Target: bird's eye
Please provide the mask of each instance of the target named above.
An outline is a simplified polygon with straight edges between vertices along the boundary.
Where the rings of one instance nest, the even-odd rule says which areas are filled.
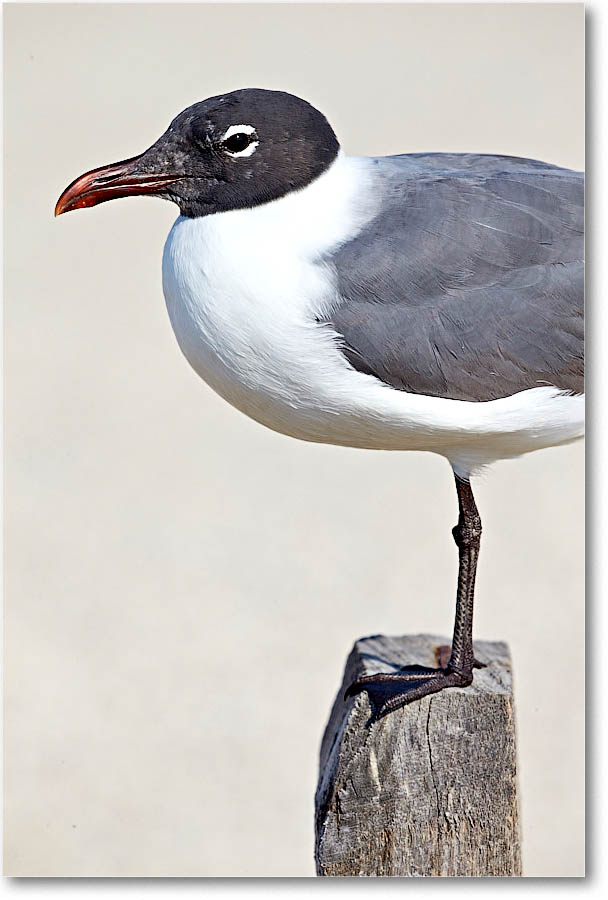
[[[242,132],[233,134],[224,140],[223,145],[226,150],[231,153],[237,153],[246,149],[252,141],[252,135]]]

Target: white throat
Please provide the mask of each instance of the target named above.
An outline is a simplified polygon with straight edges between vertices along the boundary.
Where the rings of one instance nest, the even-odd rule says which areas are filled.
[[[189,227],[199,235],[203,243],[212,242],[217,252],[219,242],[239,245],[240,251],[249,255],[257,254],[261,249],[276,262],[284,254],[315,259],[351,238],[376,211],[378,206],[372,188],[372,169],[369,159],[345,156],[340,150],[338,156],[325,172],[304,188],[292,192],[278,199],[255,207],[220,213],[184,222],[181,216],[173,228]]]

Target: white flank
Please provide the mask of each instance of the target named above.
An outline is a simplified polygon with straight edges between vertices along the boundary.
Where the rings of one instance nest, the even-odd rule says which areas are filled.
[[[584,400],[545,386],[490,402],[466,402],[405,393],[353,369],[339,349],[339,336],[316,320],[338,303],[335,272],[326,255],[354,236],[378,209],[369,160],[340,155],[331,167],[309,187],[262,206],[193,219],[178,217],[168,237],[163,255],[163,286],[170,319],[182,351],[197,373],[220,395],[250,417],[279,432],[305,440],[371,449],[432,451],[446,456],[459,474],[465,475],[495,460],[570,441],[582,436],[584,428]]]

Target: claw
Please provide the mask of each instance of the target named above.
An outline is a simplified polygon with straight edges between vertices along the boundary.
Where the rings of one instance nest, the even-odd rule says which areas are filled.
[[[376,720],[397,709],[423,697],[450,687],[464,687],[471,683],[473,676],[443,668],[433,669],[424,666],[412,665],[394,673],[384,673],[362,676],[350,685],[345,692],[344,700],[357,695],[363,691],[367,691],[373,711],[372,720]],[[483,663],[476,663],[475,668],[485,667]]]
[[[368,675],[362,676],[350,685],[347,689],[344,695],[345,700],[349,697],[354,696],[364,690],[368,690],[375,686],[383,686],[392,693],[394,692],[394,686],[396,682],[403,682],[408,683],[422,681],[436,677],[441,674],[440,670],[418,665],[403,667],[403,668],[394,673],[379,673],[375,675]]]

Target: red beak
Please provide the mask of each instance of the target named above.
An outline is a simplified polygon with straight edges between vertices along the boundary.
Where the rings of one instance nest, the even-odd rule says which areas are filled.
[[[55,216],[80,208],[91,207],[112,199],[134,195],[155,194],[163,194],[163,188],[186,176],[173,174],[142,172],[138,165],[143,155],[92,170],[82,175],[70,184],[60,196],[55,208]]]

